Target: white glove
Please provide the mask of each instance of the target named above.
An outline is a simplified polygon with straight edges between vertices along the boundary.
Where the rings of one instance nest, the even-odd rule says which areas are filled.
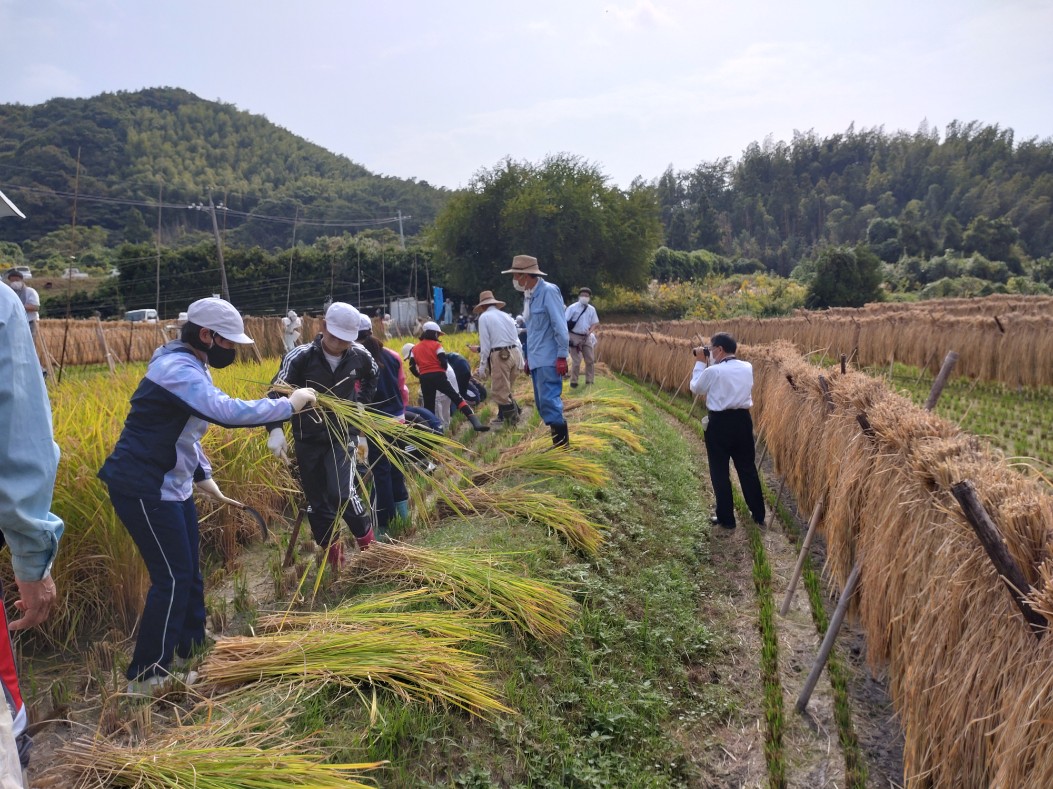
[[[267,448],[280,460],[288,464],[289,460],[287,449],[288,443],[283,429],[279,427],[271,429],[267,442]]]
[[[356,455],[356,459],[358,463],[364,465],[368,463],[368,445],[366,439],[362,436],[358,436],[357,440]]]
[[[206,479],[195,483],[196,489],[202,494],[216,501],[223,503],[231,504],[240,508],[246,506],[240,502],[225,496],[221,491],[218,485],[212,477]]]
[[[294,412],[299,412],[309,405],[313,406],[317,404],[317,392],[312,388],[307,387],[297,389],[288,396]]]

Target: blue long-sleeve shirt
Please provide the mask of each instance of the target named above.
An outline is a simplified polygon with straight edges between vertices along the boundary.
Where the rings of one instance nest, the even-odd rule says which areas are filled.
[[[248,400],[232,398],[214,385],[207,367],[184,342],[173,341],[155,351],[145,375],[131,399],[131,408],[118,442],[97,475],[112,489],[124,495],[152,500],[185,501],[193,494],[193,482],[211,477],[211,468],[199,443],[211,422],[229,427],[250,427],[288,420],[293,413],[289,398]]]
[[[16,578],[25,581],[38,581],[50,571],[64,527],[62,520],[50,512],[60,451],[54,440],[49,400],[23,305],[11,288],[0,286],[0,530],[11,550],[12,564]]]
[[[536,285],[530,294],[529,309],[525,316],[525,322],[527,333],[527,352],[528,362],[531,368],[555,366],[557,358],[566,358],[568,354],[568,330],[562,295],[557,286],[539,278]]]

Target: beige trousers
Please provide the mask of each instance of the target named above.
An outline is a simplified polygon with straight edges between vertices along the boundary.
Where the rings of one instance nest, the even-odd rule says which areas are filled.
[[[594,383],[595,356],[594,347],[590,342],[590,338],[580,338],[572,334],[569,349],[571,358],[570,383],[576,384],[580,374],[581,363],[583,356],[585,363],[585,379],[588,384]],[[577,346],[573,343],[581,339]]]
[[[501,360],[502,351],[495,350],[490,353],[488,361],[488,367],[491,378],[491,386],[489,395],[497,405],[511,405],[512,399],[512,394],[516,378],[523,365],[523,360],[521,352],[518,348],[510,348],[508,352],[508,359]]]

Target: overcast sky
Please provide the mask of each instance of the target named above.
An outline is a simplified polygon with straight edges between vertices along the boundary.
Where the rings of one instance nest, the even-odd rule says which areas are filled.
[[[923,121],[942,130],[950,120],[975,120],[1014,129],[1018,139],[1053,136],[1053,3],[1048,0],[800,0],[632,0],[432,1],[286,0],[0,0],[0,103],[36,104],[53,97],[87,97],[110,91],[170,85],[256,113],[375,172],[456,188],[506,156],[535,162],[549,153],[570,152],[596,163],[621,187],[639,175],[651,180],[671,164],[678,170],[726,156],[737,158],[751,141],[791,140],[794,130],[834,134],[850,126],[915,131]]]

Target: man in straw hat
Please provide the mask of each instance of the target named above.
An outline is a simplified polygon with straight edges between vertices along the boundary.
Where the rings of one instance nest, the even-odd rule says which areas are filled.
[[[10,559],[18,592],[13,608],[22,615],[9,622],[4,607],[0,606],[0,723],[0,787],[23,787],[23,768],[28,764],[30,739],[27,733],[27,713],[19,685],[14,652],[8,630],[16,631],[42,624],[60,602],[50,573],[64,527],[63,521],[50,511],[60,452],[54,440],[49,399],[34,348],[24,302],[13,290],[0,285],[0,420],[8,427],[0,438],[0,533],[10,550]],[[0,193],[0,216],[25,216]]]
[[[536,406],[542,419],[550,428],[554,447],[569,445],[568,427],[563,414],[562,396],[562,379],[568,374],[568,330],[561,291],[557,286],[541,278],[547,275],[539,269],[537,258],[526,255],[518,255],[513,258],[512,268],[501,273],[512,274],[514,289],[524,293],[524,317],[527,333],[527,362],[525,366],[532,378]]]
[[[491,290],[481,291],[474,313],[478,316],[480,365],[477,372],[482,379],[489,374],[491,378],[491,395],[498,406],[498,414],[490,424],[495,427],[502,424],[513,427],[518,422],[519,410],[512,397],[514,386],[518,371],[524,363],[516,325],[512,317],[503,311],[506,303],[495,298]]]

